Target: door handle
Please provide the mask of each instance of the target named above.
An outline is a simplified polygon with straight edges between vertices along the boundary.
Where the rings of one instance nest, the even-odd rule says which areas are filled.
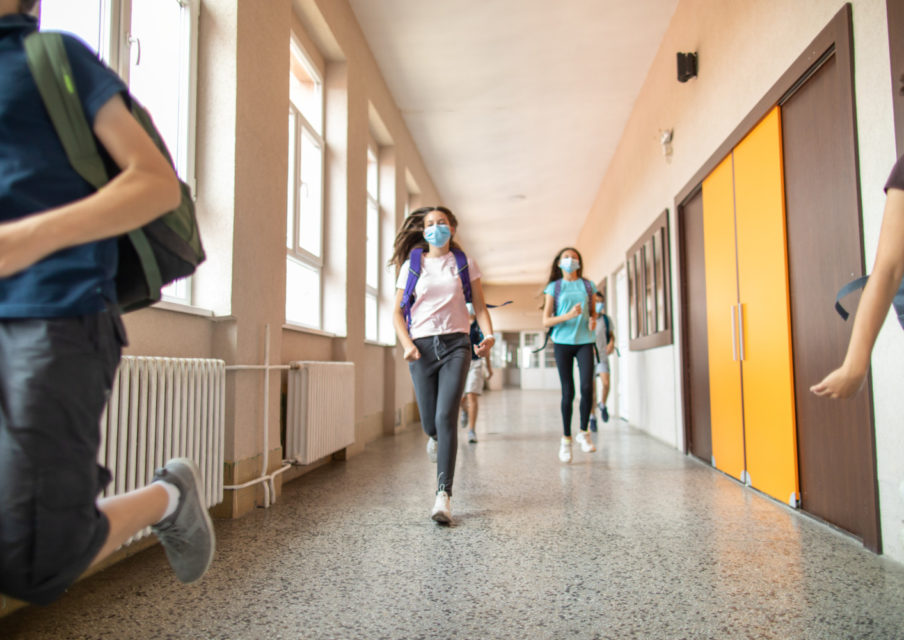
[[[735,305],[732,304],[730,313],[731,319],[732,348],[733,360],[736,361],[738,360],[737,347],[735,309]]]
[[[738,303],[737,307],[738,313],[738,340],[740,347],[740,360],[745,361],[744,335],[743,324],[743,303]]]

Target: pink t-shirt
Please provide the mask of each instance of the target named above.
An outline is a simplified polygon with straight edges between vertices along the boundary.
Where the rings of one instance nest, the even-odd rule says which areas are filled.
[[[415,288],[415,300],[411,309],[411,324],[409,332],[412,339],[454,333],[469,333],[470,322],[454,254],[450,251],[442,257],[429,257],[425,252],[422,258],[421,274]],[[396,287],[405,290],[409,273],[409,262],[407,259],[400,269]],[[472,283],[482,276],[475,262],[468,257],[468,266],[469,278]]]

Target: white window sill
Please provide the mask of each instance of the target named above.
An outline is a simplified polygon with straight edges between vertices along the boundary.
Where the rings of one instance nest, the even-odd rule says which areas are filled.
[[[323,337],[335,338],[339,337],[337,334],[298,324],[287,323],[282,325],[282,329],[300,333],[315,335]]]
[[[211,318],[215,317],[214,311],[182,303],[167,301],[163,300],[151,306],[153,308],[168,311],[193,315]]]
[[[365,339],[364,343],[367,345],[379,347],[387,347],[391,348],[397,345],[394,343],[388,343],[366,339]]]

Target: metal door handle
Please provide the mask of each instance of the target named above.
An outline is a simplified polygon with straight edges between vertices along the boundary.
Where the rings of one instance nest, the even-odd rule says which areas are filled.
[[[735,305],[731,305],[731,324],[732,344],[732,348],[733,360],[737,362],[737,346],[736,333],[735,310]]]

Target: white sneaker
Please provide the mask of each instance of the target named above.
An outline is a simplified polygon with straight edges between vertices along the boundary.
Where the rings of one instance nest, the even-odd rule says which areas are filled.
[[[582,430],[576,437],[577,442],[579,443],[583,452],[588,453],[596,452],[596,448],[589,433]]]
[[[443,491],[437,492],[435,502],[431,514],[431,518],[435,521],[442,524],[450,524],[452,520],[451,513],[450,497],[447,492]]]
[[[434,438],[428,436],[428,442],[426,448],[427,453],[429,458],[432,463],[436,463],[437,459],[437,440]]]
[[[477,438],[475,430],[469,430],[468,433],[468,442],[471,443],[477,443]]]
[[[561,462],[566,463],[570,463],[572,459],[572,442],[570,438],[562,437],[560,445],[559,453],[558,455]]]

